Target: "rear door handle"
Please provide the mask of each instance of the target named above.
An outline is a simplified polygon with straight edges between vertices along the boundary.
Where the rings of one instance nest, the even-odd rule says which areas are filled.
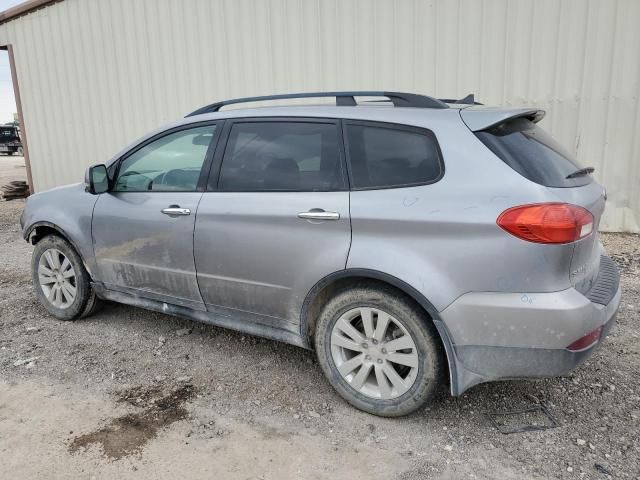
[[[175,215],[190,215],[191,212],[190,209],[184,208],[180,208],[179,206],[175,205],[171,205],[170,207],[162,209],[161,212],[164,214],[172,216]]]
[[[313,209],[306,212],[297,213],[298,218],[309,220],[329,220],[334,221],[340,219],[340,214],[337,212],[333,212],[325,211],[321,209]]]

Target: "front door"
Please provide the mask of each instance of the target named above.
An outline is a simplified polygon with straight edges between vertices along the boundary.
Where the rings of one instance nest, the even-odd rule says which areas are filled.
[[[244,314],[255,321],[296,331],[304,297],[317,281],[329,274],[344,269],[350,244],[349,194],[345,175],[339,121],[318,119],[242,119],[227,124],[226,146],[217,153],[213,170],[221,173],[211,176],[209,190],[204,193],[199,207],[194,236],[195,254],[200,290],[208,310],[223,314]]]
[[[107,288],[140,295],[153,299],[204,310],[197,283],[193,247],[195,217],[209,167],[216,136],[216,124],[208,124],[195,127],[171,130],[144,143],[121,159],[111,191],[100,196],[94,208],[92,229],[99,279]]]

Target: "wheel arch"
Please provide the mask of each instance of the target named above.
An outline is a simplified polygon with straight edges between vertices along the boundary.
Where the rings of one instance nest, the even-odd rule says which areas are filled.
[[[52,222],[44,221],[38,221],[26,228],[24,232],[24,239],[33,245],[35,245],[44,237],[51,234],[55,234],[63,238],[71,244],[76,251],[78,251],[76,246],[68,234],[64,231],[65,230]]]
[[[79,256],[90,277],[93,278],[92,272],[83,255],[82,252],[69,234],[60,226],[54,223],[46,221],[38,221],[24,229],[23,236],[25,240],[33,245],[35,245],[44,238],[49,235],[56,235],[67,241]]]
[[[428,314],[437,330],[446,355],[452,394],[457,394],[456,359],[450,336],[446,327],[434,305],[419,291],[404,281],[392,275],[372,269],[350,268],[329,274],[315,284],[308,293],[303,303],[300,319],[300,334],[307,347],[312,348],[313,343],[312,339],[318,315],[326,301],[336,292],[358,281],[371,282],[392,287],[416,303]]]

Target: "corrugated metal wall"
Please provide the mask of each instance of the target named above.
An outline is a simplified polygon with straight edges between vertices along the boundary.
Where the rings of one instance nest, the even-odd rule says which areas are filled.
[[[36,191],[81,179],[85,165],[103,161],[143,133],[209,102],[230,97],[298,91],[345,89],[383,89],[422,92],[437,96],[460,97],[472,91],[485,104],[536,105],[549,111],[543,123],[561,142],[576,152],[582,165],[594,165],[598,179],[607,185],[610,201],[602,227],[607,230],[640,231],[640,98],[640,0],[431,0],[216,0],[67,0],[0,26],[0,44],[14,44]]]

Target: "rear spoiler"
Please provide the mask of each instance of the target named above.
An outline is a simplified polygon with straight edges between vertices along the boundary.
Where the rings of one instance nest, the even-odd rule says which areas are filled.
[[[460,114],[463,121],[471,131],[479,131],[487,129],[515,118],[526,118],[535,123],[539,122],[545,115],[545,111],[540,109],[520,108],[484,107],[471,107],[460,110]]]

